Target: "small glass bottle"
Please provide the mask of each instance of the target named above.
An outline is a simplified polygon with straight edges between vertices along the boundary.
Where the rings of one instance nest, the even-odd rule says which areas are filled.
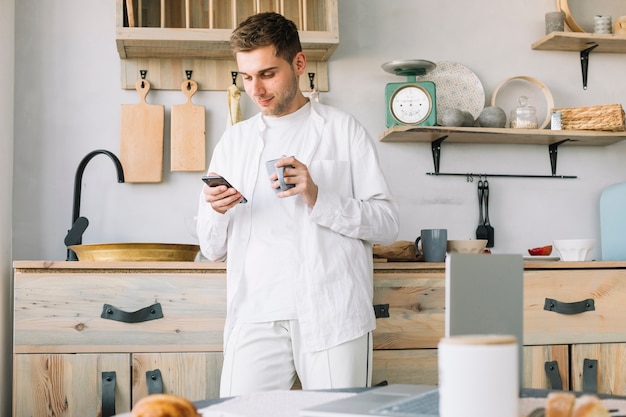
[[[516,108],[511,111],[510,122],[510,128],[534,129],[538,129],[538,122],[535,107],[528,105],[528,98],[525,96],[521,96],[518,101],[520,106]]]

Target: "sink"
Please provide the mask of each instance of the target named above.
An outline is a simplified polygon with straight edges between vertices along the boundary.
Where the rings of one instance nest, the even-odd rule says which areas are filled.
[[[150,261],[154,262],[165,261],[194,261],[199,251],[199,246],[191,244],[138,243],[105,243],[103,244],[85,244],[68,246],[68,248],[74,251],[77,255],[79,261],[111,261],[115,262]]]

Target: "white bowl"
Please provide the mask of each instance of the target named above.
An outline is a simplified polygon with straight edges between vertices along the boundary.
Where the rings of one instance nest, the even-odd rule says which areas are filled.
[[[489,240],[478,239],[473,240],[447,240],[447,253],[468,253],[479,254],[483,252]]]
[[[568,239],[566,240],[554,240],[554,247],[559,253],[562,261],[586,261],[591,251],[595,245],[596,239]]]

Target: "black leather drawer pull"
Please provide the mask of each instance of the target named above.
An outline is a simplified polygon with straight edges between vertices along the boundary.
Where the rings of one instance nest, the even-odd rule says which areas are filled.
[[[146,379],[148,390],[149,395],[155,394],[159,394],[163,393],[163,381],[161,373],[159,369],[154,370],[146,372]]]
[[[109,304],[104,304],[101,316],[101,318],[129,323],[136,323],[159,319],[164,317],[160,303],[157,303],[133,312],[124,312]]]
[[[386,318],[390,317],[389,312],[389,304],[380,304],[372,306],[374,307],[375,317],[378,318]]]
[[[583,365],[583,392],[590,393],[597,393],[597,380],[598,376],[597,373],[598,365],[598,361],[593,359],[589,359],[585,358]]]
[[[548,379],[551,385],[551,389],[558,390],[562,390],[562,380],[559,371],[558,361],[547,361],[544,365],[545,372]]]
[[[551,311],[562,314],[579,314],[584,312],[596,310],[595,309],[594,299],[587,299],[582,301],[569,303],[563,302],[548,298],[546,298],[544,305],[544,310]]]
[[[116,415],[115,398],[116,376],[116,372],[102,372],[101,376],[102,380],[102,417],[110,417]]]

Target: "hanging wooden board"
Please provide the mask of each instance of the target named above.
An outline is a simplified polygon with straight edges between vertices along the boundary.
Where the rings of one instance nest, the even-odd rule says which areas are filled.
[[[171,111],[171,171],[204,171],[206,167],[206,154],[205,150],[206,136],[206,126],[205,107],[200,105],[194,105],[190,99],[198,89],[197,83],[192,80],[186,80],[181,87],[181,91],[187,96],[187,103],[180,105],[173,105]]]
[[[122,104],[121,113],[120,159],[124,169],[125,181],[138,183],[143,182],[161,182],[163,169],[163,143],[164,121],[164,106],[149,104],[145,101],[150,88],[150,83],[146,80],[142,79],[137,81],[136,86],[140,99],[139,104]]]

